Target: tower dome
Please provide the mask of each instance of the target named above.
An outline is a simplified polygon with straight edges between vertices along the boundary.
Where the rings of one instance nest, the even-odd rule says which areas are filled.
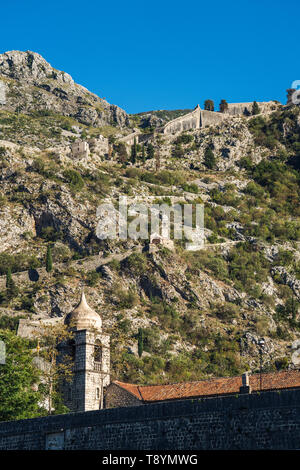
[[[102,321],[100,315],[95,312],[87,303],[84,292],[82,292],[80,302],[73,311],[66,316],[64,323],[69,326],[78,330],[83,330],[96,329],[101,331],[102,327]]]

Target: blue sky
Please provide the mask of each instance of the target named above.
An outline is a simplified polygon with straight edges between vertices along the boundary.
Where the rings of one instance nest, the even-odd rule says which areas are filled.
[[[275,99],[286,103],[286,90],[294,80],[300,79],[298,51],[300,31],[299,25],[300,5],[299,1],[255,0],[221,2],[217,0],[213,1],[189,0],[178,2],[174,0],[130,1],[59,1],[13,0],[12,3],[1,1],[0,53],[10,50],[30,50],[40,53],[53,67],[70,73],[74,80],[100,96],[132,113],[156,109],[192,108],[198,103],[202,106],[205,99],[210,98],[217,104],[223,99],[232,102]]]

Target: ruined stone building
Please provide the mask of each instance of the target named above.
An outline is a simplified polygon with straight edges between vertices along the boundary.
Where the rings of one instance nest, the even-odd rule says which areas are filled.
[[[109,153],[109,144],[108,139],[104,137],[100,134],[98,138],[93,138],[88,140],[89,147],[92,154],[103,155],[105,155]]]
[[[86,158],[89,156],[90,152],[88,143],[84,141],[78,140],[72,144],[71,145],[71,155],[75,158]]]
[[[87,158],[91,154],[95,154],[99,156],[103,156],[109,154],[109,144],[108,139],[99,134],[99,137],[90,139],[86,141],[78,140],[74,142],[71,146],[71,153],[72,157],[78,159]]]

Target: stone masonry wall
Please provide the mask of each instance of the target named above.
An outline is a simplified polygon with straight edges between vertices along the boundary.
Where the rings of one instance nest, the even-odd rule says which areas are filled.
[[[126,136],[120,138],[119,141],[131,146],[132,145],[134,144],[134,140],[136,139],[136,143],[140,142],[139,141],[140,132],[139,130],[135,130],[134,132]]]
[[[191,450],[214,449],[300,449],[300,390],[289,391],[274,392],[197,400],[188,400],[168,402],[132,407],[110,409],[12,422],[0,423],[0,449],[75,449],[79,450],[90,449],[115,450]]]
[[[193,111],[189,113],[174,119],[169,122],[164,126],[163,131],[164,134],[173,134],[184,131],[192,129],[198,129],[200,126],[200,116],[201,110],[198,105]]]
[[[108,388],[105,394],[105,408],[127,407],[132,406],[141,406],[142,402],[135,397],[135,396],[124,389],[120,387],[116,384],[112,383]]]
[[[203,127],[213,125],[217,125],[221,123],[224,120],[228,118],[228,115],[227,115],[223,113],[209,111],[205,110],[201,110],[201,118],[200,127]]]
[[[244,103],[228,103],[228,109],[226,110],[226,114],[235,115],[251,115],[252,113],[253,102],[246,102]],[[280,103],[274,101],[271,101],[267,102],[257,102],[262,113],[269,113],[275,111],[280,105]]]

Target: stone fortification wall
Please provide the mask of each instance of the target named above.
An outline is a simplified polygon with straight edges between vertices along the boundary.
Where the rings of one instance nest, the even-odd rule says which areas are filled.
[[[244,103],[228,103],[228,108],[226,112],[226,114],[233,115],[251,115],[252,113],[253,102],[246,102]],[[271,101],[267,102],[257,102],[258,105],[260,109],[261,113],[269,113],[275,111],[280,105],[280,103],[274,101]]]
[[[185,115],[179,117],[167,123],[163,128],[163,134],[173,134],[182,132],[187,130],[194,129],[198,129],[200,126],[200,116],[201,110],[198,104],[197,106],[192,112]]]
[[[71,449],[81,450],[86,449],[121,450],[173,450],[248,449],[299,449],[300,435],[300,389],[291,391],[269,392],[214,398],[177,401],[78,413],[11,422],[0,423],[0,449]]]

